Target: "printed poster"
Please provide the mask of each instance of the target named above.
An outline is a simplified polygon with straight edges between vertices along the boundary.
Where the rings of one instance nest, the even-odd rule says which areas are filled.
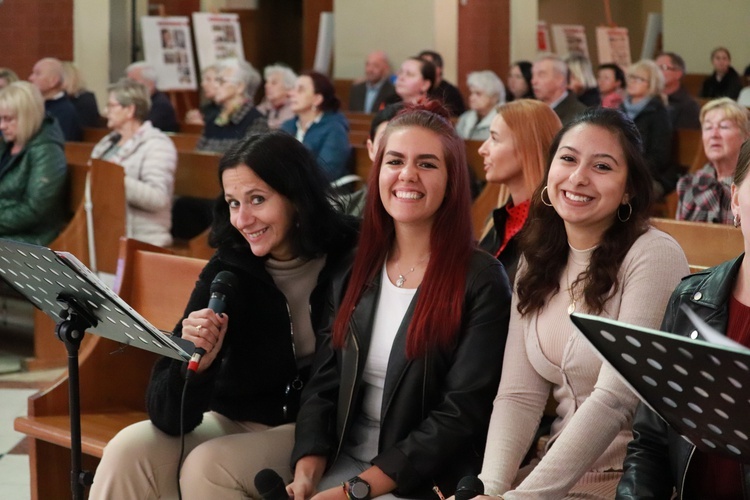
[[[197,78],[194,61],[189,18],[182,16],[167,17],[145,16],[141,18],[141,28],[144,48],[145,60],[156,69],[158,76],[158,89],[163,90],[197,90]]]
[[[221,14],[201,12],[194,12],[192,15],[198,60],[201,71],[208,66],[212,65],[220,60],[230,58],[245,59],[239,22],[239,14],[231,13]]]
[[[627,28],[619,27],[598,27],[596,31],[597,48],[600,64],[609,63],[615,63],[624,69],[631,65],[631,58],[628,32]]]
[[[551,28],[555,51],[560,57],[565,58],[572,53],[581,54],[590,59],[585,30],[584,25],[552,25]]]

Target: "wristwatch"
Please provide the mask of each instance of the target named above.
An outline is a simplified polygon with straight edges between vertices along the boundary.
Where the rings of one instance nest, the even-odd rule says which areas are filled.
[[[358,476],[355,476],[344,483],[344,488],[346,492],[347,496],[350,500],[370,500],[370,484]]]

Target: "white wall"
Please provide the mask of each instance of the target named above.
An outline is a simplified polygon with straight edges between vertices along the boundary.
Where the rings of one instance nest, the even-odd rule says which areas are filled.
[[[74,61],[80,68],[88,88],[96,94],[98,103],[102,112],[106,99],[106,88],[109,83],[109,75],[110,59],[109,55],[110,33],[110,7],[109,2],[100,0],[75,0],[73,11],[73,43]],[[96,22],[92,22],[95,18]]]
[[[538,15],[538,0],[510,0],[510,55],[509,59],[511,64],[515,61],[522,60],[528,60],[533,61],[537,55],[537,32],[536,34]],[[504,79],[504,75],[500,76]]]
[[[441,54],[452,57],[449,67],[446,61],[446,79],[454,79],[456,72],[455,62],[457,49],[457,0],[334,0],[334,50],[335,58],[333,74],[334,78],[358,78],[363,76],[365,56],[373,50],[383,50],[388,54],[395,72],[403,60],[416,54],[423,49],[434,49],[439,51],[438,46],[450,51],[447,45],[452,44],[452,54]],[[439,6],[446,11],[436,15]],[[450,21],[451,11],[455,17]],[[438,21],[441,31],[438,36]]]
[[[685,59],[688,73],[711,73],[710,52],[715,46],[726,46],[732,54],[732,64],[741,75],[745,66],[750,63],[750,45],[748,41],[748,29],[750,25],[750,3],[746,0],[717,0],[710,2],[703,0],[663,0],[663,46],[665,50],[677,52]]]

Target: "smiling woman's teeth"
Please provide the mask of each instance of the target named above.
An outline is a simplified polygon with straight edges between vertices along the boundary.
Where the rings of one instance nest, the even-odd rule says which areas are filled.
[[[418,199],[423,197],[424,196],[420,193],[416,192],[406,192],[396,191],[395,194],[397,198],[402,199]]]
[[[577,195],[566,191],[565,194],[566,197],[574,201],[583,202],[589,201],[593,198],[580,195]]]
[[[268,228],[264,228],[264,229],[252,233],[248,233],[248,235],[252,238],[259,236],[264,233],[267,229]]]

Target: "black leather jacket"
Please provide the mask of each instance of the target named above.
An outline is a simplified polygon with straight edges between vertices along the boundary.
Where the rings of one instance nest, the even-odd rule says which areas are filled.
[[[694,446],[684,439],[646,405],[640,403],[635,416],[633,426],[634,440],[629,444],[624,466],[624,472],[617,489],[617,499],[672,498],[673,488],[677,488],[678,498],[691,498],[690,493],[684,490],[689,464],[695,450]],[[711,326],[720,332],[725,332],[728,320],[728,303],[743,256],[699,273],[692,274],[684,278],[672,295],[660,330],[693,337],[697,333],[689,319],[680,309],[681,304],[686,304]],[[743,466],[745,499],[750,499],[750,467]]]
[[[414,310],[419,289],[408,309],[395,338],[385,380],[378,455],[371,461],[398,484],[394,494],[434,499],[432,485],[437,484],[447,496],[453,492],[459,479],[468,474],[476,475],[480,471],[493,400],[499,383],[510,312],[511,290],[507,277],[500,263],[487,253],[476,249],[471,259],[466,281],[463,326],[453,347],[445,350],[431,350],[423,357],[409,360],[405,355],[407,329]],[[351,318],[349,335],[343,349],[334,349],[329,327],[320,336],[311,378],[302,395],[302,406],[297,420],[295,445],[292,455],[292,466],[305,455],[322,455],[327,457],[329,466],[334,462],[347,436],[355,413],[360,411],[362,378],[380,291],[380,272],[366,289]],[[349,272],[334,280],[332,308],[337,311]]]

